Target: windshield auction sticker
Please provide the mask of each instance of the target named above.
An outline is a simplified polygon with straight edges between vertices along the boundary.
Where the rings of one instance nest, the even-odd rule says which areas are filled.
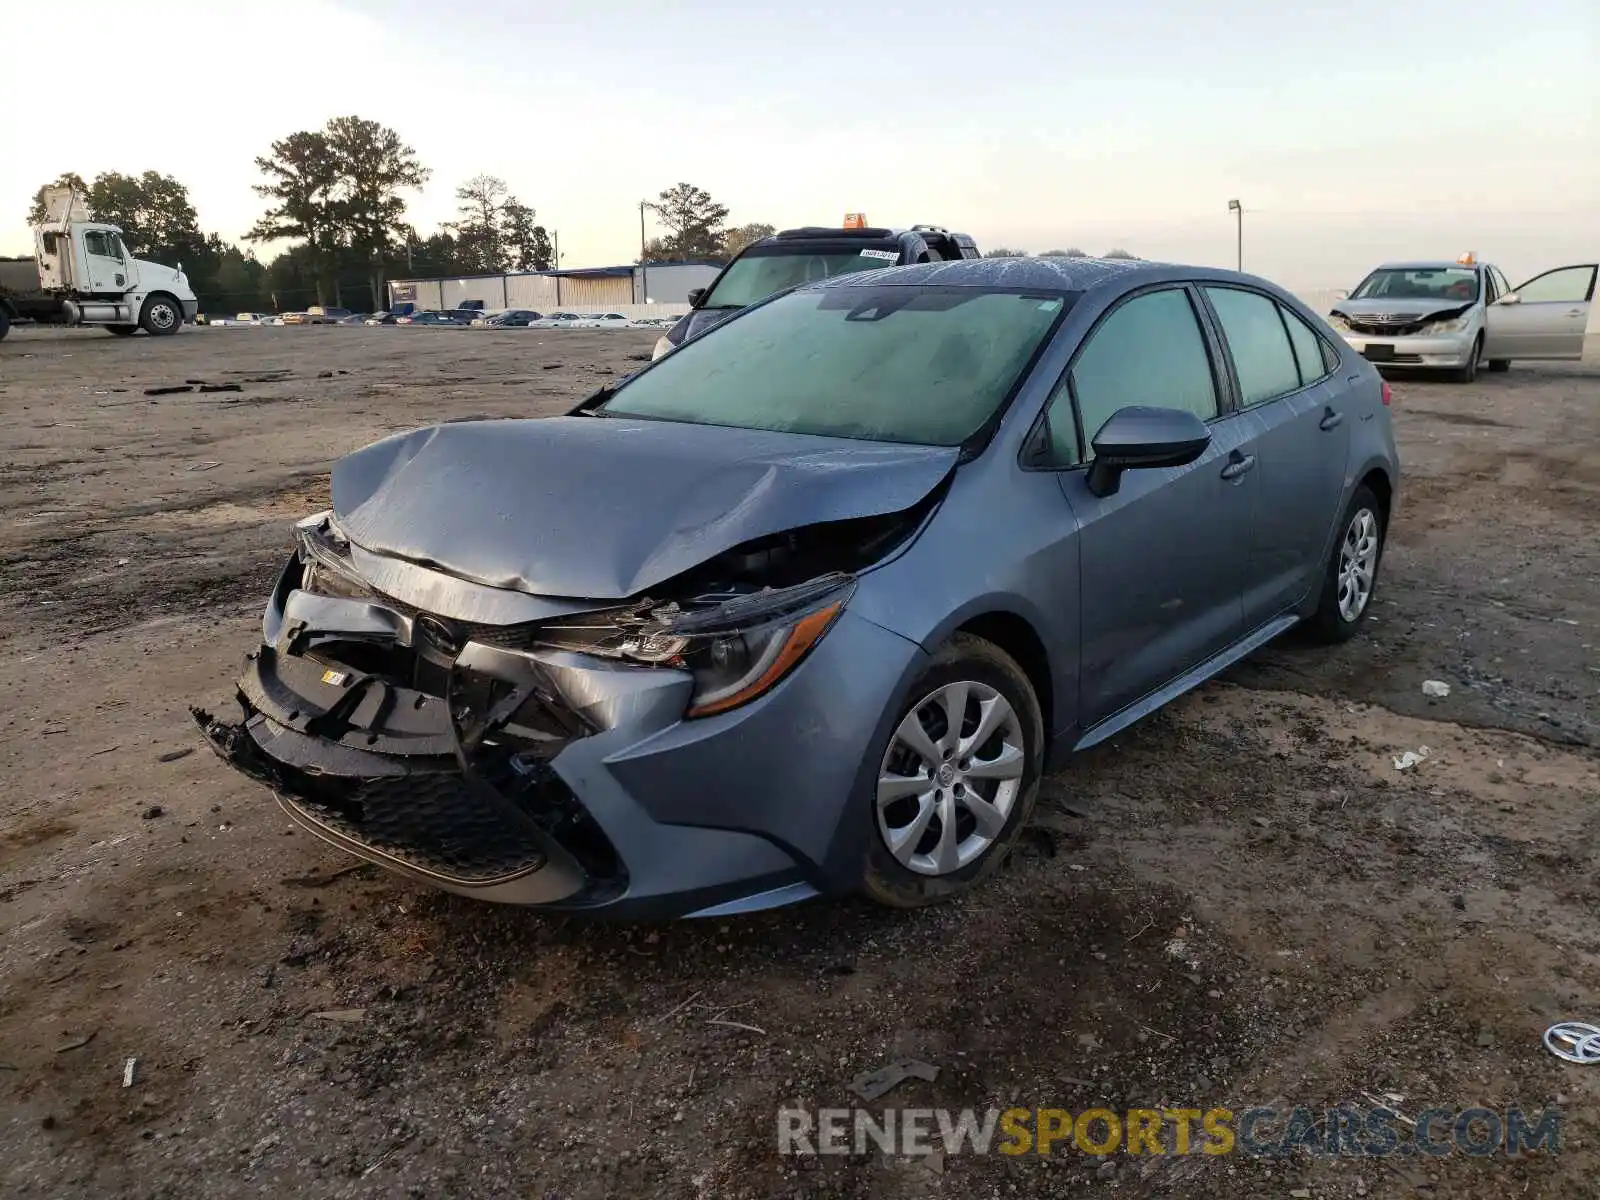
[[[896,261],[899,256],[897,252],[869,248],[860,250],[860,256],[890,261]]]

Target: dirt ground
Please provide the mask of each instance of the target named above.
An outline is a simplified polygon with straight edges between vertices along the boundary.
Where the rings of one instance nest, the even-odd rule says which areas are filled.
[[[1539,1044],[1550,1022],[1600,1017],[1600,355],[1455,384],[1398,381],[1394,409],[1406,474],[1374,620],[1360,639],[1331,652],[1290,636],[1048,780],[1036,827],[994,885],[960,903],[906,915],[835,902],[732,920],[650,927],[599,924],[477,904],[399,882],[291,829],[267,793],[226,770],[199,744],[186,705],[224,710],[295,518],[324,505],[332,460],[387,432],[444,419],[556,413],[648,352],[654,334],[311,328],[190,330],[168,340],[24,329],[0,349],[0,939],[0,1195],[65,1196],[975,1197],[1564,1197],[1600,1194],[1600,1068],[1563,1064]],[[846,1106],[853,1077],[901,1055],[939,1065],[937,1081],[909,1080],[875,1106],[1329,1107],[1380,1095],[1411,1119],[1430,1105],[1564,1110],[1561,1154],[1426,1158],[977,1156],[781,1158],[774,1133],[780,1105]],[[240,392],[145,394],[186,379],[240,383]],[[1426,745],[1431,755],[1403,773],[1392,757]],[[1426,679],[1450,683],[1448,699],[1424,697]]]

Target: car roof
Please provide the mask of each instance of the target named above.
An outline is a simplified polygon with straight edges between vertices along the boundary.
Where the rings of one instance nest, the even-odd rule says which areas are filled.
[[[1386,262],[1379,265],[1375,270],[1419,270],[1472,269],[1487,265],[1483,263],[1465,263],[1449,260],[1419,260],[1417,261],[1406,261]]]
[[[971,286],[1037,289],[1055,292],[1083,292],[1112,279],[1121,280],[1144,274],[1156,278],[1174,270],[1173,265],[1137,260],[1075,257],[960,259],[892,267],[837,276],[815,283],[811,287],[907,285]],[[1210,276],[1233,276],[1232,272],[1219,272],[1196,267],[1193,272]]]

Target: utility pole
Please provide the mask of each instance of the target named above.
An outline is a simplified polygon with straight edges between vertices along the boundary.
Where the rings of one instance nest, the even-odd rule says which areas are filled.
[[[649,202],[641,200],[640,205],[641,269],[641,301],[647,304],[649,300],[648,295],[648,271],[646,245],[646,212]]]
[[[552,231],[553,255],[552,267],[555,272],[556,306],[559,310],[561,304],[561,287],[559,237],[559,231]]]
[[[1242,273],[1243,268],[1242,261],[1242,222],[1243,208],[1240,199],[1231,199],[1228,203],[1228,211],[1236,213],[1237,239],[1237,258],[1236,269]]]

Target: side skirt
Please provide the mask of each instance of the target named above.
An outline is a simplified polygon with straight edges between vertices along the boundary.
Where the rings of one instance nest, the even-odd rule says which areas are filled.
[[[1073,753],[1086,749],[1111,737],[1188,691],[1211,678],[1297,624],[1300,619],[1299,614],[1288,612],[1274,619],[1167,684],[1107,718],[1087,731],[1072,747]]]

